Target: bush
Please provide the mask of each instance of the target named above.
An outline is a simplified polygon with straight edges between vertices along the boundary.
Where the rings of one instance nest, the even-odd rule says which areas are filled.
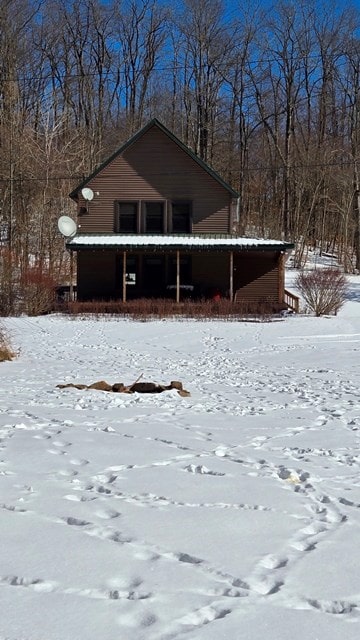
[[[12,360],[12,359],[15,355],[11,348],[10,343],[10,341],[4,329],[0,326],[0,362],[5,361]]]
[[[22,304],[22,310],[26,315],[35,316],[50,312],[54,308],[55,298],[55,282],[50,276],[37,267],[33,267],[27,269],[22,276],[20,284]]]
[[[13,254],[6,248],[0,248],[0,316],[6,316],[13,315],[17,313],[19,271],[18,262]]]
[[[136,299],[125,302],[112,300],[108,301],[95,300],[91,301],[78,301],[65,303],[61,307],[61,311],[73,315],[79,315],[92,314],[98,316],[110,315],[124,317],[142,321],[156,319],[175,318],[179,317],[206,320],[214,319],[229,320],[255,319],[262,321],[278,314],[283,310],[283,306],[271,301],[245,301],[234,303],[225,298],[218,300],[201,300],[197,301],[187,300],[179,303],[166,299],[152,299]]]
[[[30,315],[39,315],[50,312],[54,309],[55,301],[55,293],[56,289],[54,280],[40,267],[29,266],[22,271],[20,267],[19,260],[6,248],[0,250],[0,316],[18,315],[22,313]]]
[[[315,270],[308,272],[303,271],[298,276],[295,282],[295,285],[299,291],[309,309],[317,316],[332,314],[336,315],[339,310],[343,305],[346,299],[347,287],[347,281],[344,275],[340,270],[331,268],[324,268]]]

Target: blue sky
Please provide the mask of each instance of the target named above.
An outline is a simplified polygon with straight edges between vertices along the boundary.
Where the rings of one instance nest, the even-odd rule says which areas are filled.
[[[227,7],[227,15],[230,17],[233,12],[235,13],[237,8],[242,5],[246,6],[247,3],[251,7],[259,6],[265,9],[269,9],[277,3],[272,0],[254,0],[250,2],[247,0],[245,2],[241,2],[241,0],[224,0]],[[360,0],[334,0],[334,5],[340,9],[338,10],[343,10],[350,7],[354,7],[360,10]],[[308,0],[310,5],[325,5],[327,4],[325,0]],[[332,5],[331,1],[329,4]]]

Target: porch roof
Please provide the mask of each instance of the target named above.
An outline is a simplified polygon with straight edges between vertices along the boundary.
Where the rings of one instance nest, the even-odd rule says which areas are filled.
[[[237,250],[278,251],[289,251],[294,248],[294,244],[282,241],[267,239],[248,238],[219,234],[199,234],[177,235],[173,234],[149,235],[136,234],[132,235],[116,234],[83,234],[79,233],[72,238],[67,240],[66,245],[69,250],[75,251],[87,249],[111,249],[132,250],[139,249],[152,251],[181,250]]]

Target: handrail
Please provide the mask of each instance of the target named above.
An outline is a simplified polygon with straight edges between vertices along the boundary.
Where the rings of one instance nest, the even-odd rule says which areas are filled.
[[[285,289],[284,292],[284,303],[295,313],[299,313],[300,300],[298,296],[295,295],[289,291]]]

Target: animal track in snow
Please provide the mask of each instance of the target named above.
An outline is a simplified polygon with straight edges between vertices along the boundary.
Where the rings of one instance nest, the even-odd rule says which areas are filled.
[[[191,473],[195,474],[199,474],[217,476],[223,476],[226,474],[219,472],[211,471],[206,467],[202,465],[196,465],[192,464],[185,467],[184,470]]]
[[[117,511],[113,509],[103,509],[95,512],[95,515],[100,518],[106,520],[111,520],[119,517],[121,514]]]
[[[114,589],[107,590],[103,589],[85,588],[75,588],[71,587],[63,588],[56,582],[52,581],[46,581],[41,579],[22,577],[13,575],[0,577],[0,584],[16,587],[29,588],[40,593],[47,593],[52,592],[61,593],[67,595],[74,595],[91,599],[101,599],[118,600],[122,599],[131,600],[144,600],[150,598],[152,594],[149,592],[144,592],[133,589],[126,590]]]
[[[285,567],[288,563],[288,559],[286,558],[279,557],[272,555],[268,555],[263,558],[260,562],[261,565],[266,568],[272,570],[281,568]]]
[[[197,565],[202,563],[203,561],[200,559],[190,555],[186,553],[181,553],[176,556],[179,561],[180,562],[192,564],[196,564]]]
[[[53,446],[60,447],[67,447],[71,446],[72,443],[71,442],[67,442],[59,440],[53,441]]]
[[[66,477],[73,477],[77,476],[79,472],[78,471],[66,469],[63,469],[58,471],[58,475]]]
[[[10,505],[2,503],[0,505],[0,509],[3,509],[7,511],[19,513],[25,513],[28,511],[25,509],[14,505]]]
[[[47,451],[52,454],[55,455],[67,455],[67,452],[59,449],[48,449]]]
[[[79,458],[74,458],[70,460],[70,464],[77,466],[84,466],[90,463],[89,462],[87,459]]]
[[[277,347],[287,325],[241,325],[209,323],[193,323],[196,349],[188,354],[187,323],[160,323],[161,335],[177,335],[175,344],[159,345],[159,327],[148,325],[151,337],[137,346],[139,328],[126,323],[126,337],[119,329],[119,320],[97,323],[96,344],[89,345],[87,321],[83,320],[80,332],[73,329],[77,323],[69,322],[69,342],[64,350],[58,338],[49,348],[46,343],[34,358],[45,355],[54,365],[57,353],[69,380],[89,372],[89,361],[109,367],[109,377],[118,373],[120,355],[130,377],[145,369],[148,375],[166,375],[176,366],[177,375],[186,377],[194,397],[185,403],[157,399],[112,403],[109,396],[60,395],[49,390],[34,400],[40,407],[37,417],[23,410],[13,414],[15,424],[38,428],[0,428],[4,459],[0,469],[17,473],[17,478],[1,476],[3,491],[0,508],[5,525],[41,525],[41,512],[47,508],[49,526],[55,527],[55,539],[73,541],[75,551],[89,544],[95,555],[88,558],[103,569],[115,559],[123,576],[135,569],[145,584],[133,586],[128,579],[113,585],[102,575],[97,582],[68,580],[63,586],[35,580],[47,576],[40,558],[29,578],[20,578],[28,572],[13,566],[5,571],[18,575],[12,584],[1,583],[14,599],[21,597],[21,589],[53,589],[76,607],[78,598],[98,600],[93,608],[87,601],[88,612],[107,611],[118,627],[129,626],[109,635],[151,640],[202,637],[237,637],[237,613],[232,627],[231,610],[262,612],[272,607],[271,616],[291,607],[292,596],[320,628],[325,616],[337,615],[333,631],[342,638],[359,613],[358,591],[335,584],[328,599],[312,575],[305,575],[300,585],[292,577],[314,563],[314,577],[333,550],[352,540],[359,520],[359,429],[358,373],[340,381],[336,352],[321,352],[297,338],[289,348]],[[39,509],[22,516],[20,490],[15,484],[20,474],[22,486],[36,486],[33,502]],[[31,406],[29,379],[23,372],[14,388],[17,407]],[[301,325],[338,324],[338,319],[298,318],[293,322]],[[156,537],[156,525],[163,523],[161,509],[176,527]],[[181,523],[185,513],[189,516],[191,544],[182,538]],[[202,532],[210,537],[213,528],[220,538],[202,549]],[[69,371],[68,344],[74,347],[73,369]],[[74,421],[51,420],[62,412],[73,417]],[[232,564],[231,534],[236,538]],[[107,334],[107,326],[116,325],[116,332]],[[182,482],[187,490],[183,495],[177,491]],[[304,598],[292,592],[304,588]],[[101,563],[108,551],[110,560]],[[28,442],[30,459],[24,446]]]
[[[351,613],[355,609],[359,609],[359,603],[350,602],[342,600],[332,600],[334,601],[310,599],[307,601],[310,606],[321,611],[329,614],[340,615]]]
[[[0,584],[18,587],[30,588],[38,592],[49,592],[54,590],[56,583],[49,581],[45,581],[41,579],[36,578],[34,579],[14,575],[8,576],[0,577]]]
[[[222,603],[213,602],[212,604],[201,607],[192,611],[173,621],[169,626],[165,633],[161,635],[162,640],[174,640],[182,635],[191,633],[217,620],[224,618],[232,612],[232,609],[223,607]]]
[[[91,523],[85,520],[80,519],[73,517],[67,517],[63,519],[68,525],[78,527],[84,527],[90,525]]]

